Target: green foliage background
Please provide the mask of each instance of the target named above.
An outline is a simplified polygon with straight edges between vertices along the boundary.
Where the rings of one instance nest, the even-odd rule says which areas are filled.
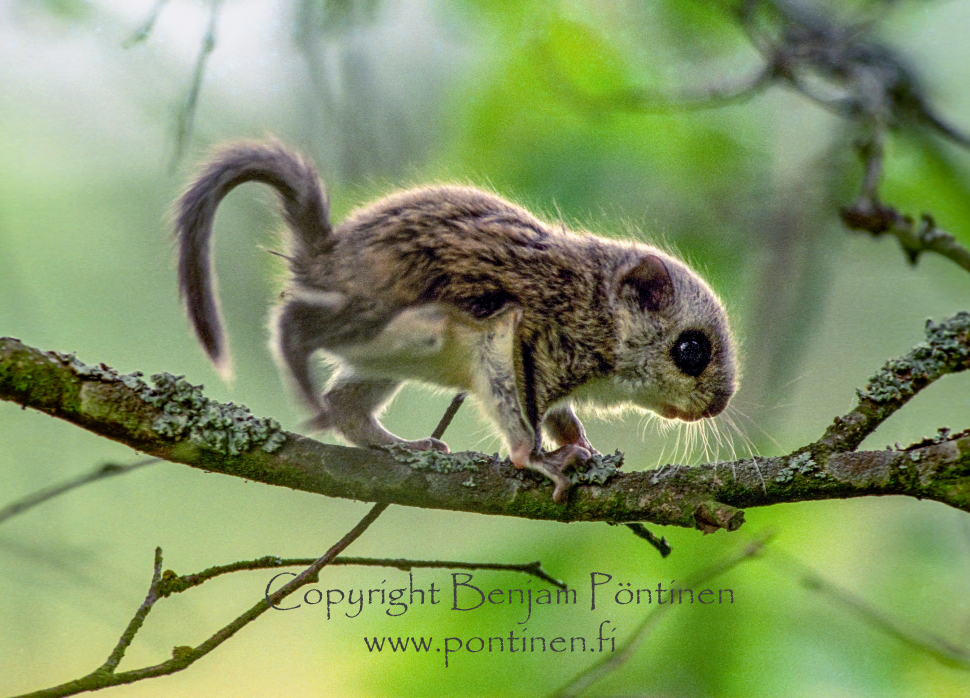
[[[237,370],[234,386],[222,385],[195,345],[178,303],[166,225],[167,206],[212,143],[272,133],[312,153],[329,183],[335,217],[394,187],[451,179],[483,185],[574,227],[659,241],[696,263],[725,298],[744,348],[746,377],[733,416],[760,454],[782,454],[816,438],[882,362],[919,342],[925,317],[939,319],[970,306],[970,278],[949,261],[928,256],[912,269],[892,242],[845,233],[836,209],[855,195],[859,175],[849,126],[794,93],[775,87],[743,104],[708,110],[634,109],[617,97],[635,89],[668,95],[731,84],[756,70],[759,60],[722,3],[451,0],[241,1],[223,4],[186,155],[172,166],[175,126],[209,19],[207,2],[171,0],[144,41],[126,44],[156,5],[150,0],[8,0],[0,10],[0,333],[131,371],[183,373],[218,399],[238,401],[297,430],[301,419],[266,350],[265,313],[282,270],[259,246],[273,247],[271,197],[251,186],[237,192],[219,209],[217,263]],[[355,555],[516,562],[536,560],[581,591],[579,607],[536,610],[526,625],[517,605],[463,613],[420,605],[393,619],[374,606],[355,618],[327,617],[320,607],[270,614],[183,674],[111,690],[118,695],[536,696],[549,693],[600,656],[592,654],[455,654],[446,670],[440,654],[368,654],[364,635],[487,636],[591,635],[607,619],[623,638],[649,608],[586,606],[591,571],[643,588],[686,578],[757,532],[775,530],[773,544],[882,610],[966,646],[970,643],[970,526],[966,515],[937,504],[896,498],[800,504],[748,511],[748,524],[736,534],[663,531],[676,549],[666,561],[621,527],[542,523],[392,507],[352,550]],[[0,694],[16,694],[73,679],[101,664],[147,590],[155,545],[179,574],[259,555],[317,556],[365,513],[365,505],[275,489],[163,463],[70,493],[0,527]],[[588,695],[751,696],[970,696],[970,676],[880,633],[765,560],[756,559],[713,583],[736,593],[734,605],[678,607],[625,666]],[[901,3],[873,29],[919,67],[941,112],[970,131],[970,2]],[[0,505],[107,461],[130,462],[137,454],[41,415],[0,403]],[[969,154],[923,137],[892,139],[883,196],[909,214],[930,210],[942,226],[970,244]],[[259,598],[272,574],[248,573],[216,581],[156,608],[121,668],[157,663],[177,645],[197,644]],[[934,385],[875,434],[866,446],[913,442],[943,426],[970,426],[970,377],[961,374]],[[599,450],[623,449],[633,469],[704,456],[698,447],[687,455],[651,422],[632,416],[588,425]],[[449,398],[409,387],[387,413],[389,429],[413,437],[430,433]],[[343,568],[326,571],[320,589],[392,588],[408,584],[402,572]],[[446,438],[453,448],[498,449],[498,443],[465,408]],[[481,572],[474,579],[487,588],[540,588],[521,576]],[[415,584],[449,587],[448,571],[418,571]],[[885,13],[889,4],[856,2],[838,11]],[[733,435],[735,450],[747,456],[744,437]]]

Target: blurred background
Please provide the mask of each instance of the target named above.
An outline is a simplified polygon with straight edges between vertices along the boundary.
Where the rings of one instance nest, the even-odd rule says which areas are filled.
[[[781,455],[816,439],[881,364],[921,341],[925,318],[940,320],[970,306],[970,276],[948,260],[929,254],[912,268],[894,241],[845,231],[837,212],[858,194],[862,172],[854,148],[861,125],[778,83],[716,105],[708,98],[743,86],[765,66],[730,2],[555,0],[234,0],[0,0],[0,334],[128,371],[183,373],[215,399],[237,401],[295,431],[304,416],[280,379],[267,348],[266,311],[280,285],[281,264],[266,251],[278,226],[269,193],[252,184],[233,193],[220,208],[215,257],[238,376],[231,387],[221,383],[195,343],[178,301],[168,230],[168,206],[210,147],[225,140],[273,134],[313,155],[328,185],[335,218],[394,187],[454,180],[484,186],[577,229],[657,241],[695,263],[724,298],[743,347],[744,377],[730,416],[738,426],[717,456]],[[148,589],[155,545],[178,574],[263,555],[318,556],[369,508],[161,463],[69,493],[0,525],[0,695],[22,693],[75,679],[102,664]],[[751,509],[737,534],[655,529],[675,547],[667,560],[622,527],[570,525],[392,507],[349,552],[354,555],[497,562],[541,561],[550,573],[585,591],[592,571],[644,588],[685,579],[763,531],[775,531],[771,544],[892,617],[970,647],[970,525],[967,514],[930,502],[885,497]],[[593,636],[604,619],[626,638],[650,606],[536,610],[526,626],[519,606],[498,606],[465,614],[425,605],[392,619],[378,607],[328,620],[320,606],[267,615],[183,673],[113,689],[112,695],[536,696],[548,694],[600,657],[591,653],[455,654],[446,670],[441,654],[368,653],[363,636]],[[875,629],[767,558],[748,561],[710,584],[734,590],[734,604],[676,607],[626,664],[590,690],[589,695],[714,696],[970,696],[970,675]],[[890,48],[895,66],[908,66],[942,119],[970,132],[970,2],[802,3],[796,16]],[[134,462],[139,454],[42,415],[0,402],[0,505],[104,464]],[[970,245],[970,152],[906,123],[888,142],[882,198],[910,215],[931,212],[940,225]],[[120,668],[131,669],[165,660],[175,645],[196,645],[254,603],[274,574],[250,571],[225,577],[156,606]],[[914,442],[942,427],[970,427],[970,375],[957,375],[934,384],[879,429],[863,447]],[[703,447],[688,450],[633,413],[619,420],[587,422],[590,439],[603,452],[621,449],[631,470],[704,459]],[[429,434],[450,397],[408,387],[388,410],[387,427],[410,439]],[[392,569],[327,568],[319,588],[358,589],[407,586],[407,575]],[[497,450],[500,444],[466,406],[445,437],[453,449]],[[540,582],[508,573],[478,572],[474,580],[485,588],[543,588]],[[764,35],[779,35],[789,5],[759,14]],[[449,570],[418,570],[415,585],[449,586]],[[838,93],[839,83],[814,74],[813,90]]]

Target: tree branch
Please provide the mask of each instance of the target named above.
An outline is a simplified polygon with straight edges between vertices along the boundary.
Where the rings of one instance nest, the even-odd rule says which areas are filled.
[[[855,594],[825,578],[797,559],[776,548],[769,548],[763,558],[807,588],[833,600],[845,609],[876,629],[920,652],[927,654],[943,664],[970,671],[970,649],[958,645],[937,634],[911,624],[893,614],[882,610]]]
[[[193,72],[191,84],[185,102],[178,113],[176,128],[174,150],[170,167],[173,172],[181,160],[188,145],[194,126],[194,120],[207,62],[216,47],[216,33],[222,0],[211,0],[210,16],[207,28],[200,47]],[[159,13],[162,7],[157,7]]]
[[[412,452],[401,448],[362,449],[327,445],[281,430],[273,419],[257,419],[242,407],[209,401],[196,386],[164,373],[152,377],[156,387],[147,387],[138,374],[122,375],[105,366],[86,366],[71,355],[41,352],[12,339],[0,339],[0,397],[63,419],[157,457],[206,470],[329,496],[421,507],[562,521],[648,522],[694,528],[707,532],[737,529],[745,520],[741,508],[800,501],[894,494],[937,500],[970,513],[970,433],[944,434],[904,450],[854,451],[865,437],[920,390],[943,375],[970,368],[970,313],[962,312],[939,324],[928,323],[927,340],[900,359],[890,361],[860,393],[859,405],[847,415],[837,418],[820,440],[783,457],[745,459],[690,467],[675,465],[656,471],[620,473],[603,457],[582,478],[606,484],[575,486],[566,504],[553,503],[546,483],[532,473],[517,471],[505,460],[479,453]]]
[[[196,647],[180,646],[173,649],[172,658],[159,664],[119,673],[115,671],[125,652],[147,616],[161,596],[159,587],[165,576],[161,574],[161,548],[156,548],[154,571],[148,595],[129,624],[116,647],[103,665],[86,676],[60,685],[21,696],[18,698],[56,698],[175,673],[184,669],[215,649],[241,629],[300,588],[317,580],[319,572],[362,534],[389,505],[380,502],[374,506],[357,525],[323,555],[287,584],[263,598],[248,610]]]
[[[636,650],[650,634],[654,628],[675,606],[671,603],[665,605],[659,604],[646,614],[630,635],[615,652],[608,653],[602,660],[593,664],[582,671],[567,684],[552,694],[552,698],[573,698],[579,695],[592,685],[617,669],[629,660]],[[729,571],[738,565],[760,554],[768,539],[768,535],[763,535],[758,538],[733,551],[710,566],[698,571],[686,581],[672,586],[671,593],[678,589],[694,589]]]
[[[82,486],[106,478],[126,474],[132,471],[159,461],[156,457],[141,460],[131,464],[121,465],[114,463],[106,463],[89,472],[53,486],[45,488],[3,507],[0,511],[0,524],[14,516],[41,504],[55,497]]]
[[[944,375],[961,371],[970,367],[970,313],[962,312],[938,325],[928,319],[925,330],[927,341],[916,346],[902,358],[889,360],[869,382],[865,389],[858,390],[859,404],[848,415],[836,419],[816,445],[815,453],[828,449],[840,452],[854,450],[880,424],[904,405],[924,388]]]
[[[587,94],[569,78],[553,54],[546,50],[540,63],[548,88],[581,109],[660,113],[718,108],[748,100],[775,85],[786,86],[843,119],[852,120],[862,135],[859,148],[864,170],[860,196],[851,205],[841,208],[840,217],[849,229],[867,231],[873,235],[894,234],[913,265],[923,251],[940,254],[970,272],[970,251],[924,213],[918,221],[879,201],[878,188],[882,173],[884,146],[890,131],[906,128],[935,134],[965,149],[970,149],[970,137],[938,116],[915,72],[909,68],[896,50],[873,39],[869,21],[839,21],[813,9],[772,0],[742,0],[734,13],[749,42],[762,56],[765,64],[747,80],[678,96],[667,96],[632,87],[618,89],[610,95]]]
[[[875,238],[884,234],[896,237],[912,265],[916,263],[923,252],[934,252],[951,260],[964,269],[970,272],[970,250],[960,244],[952,234],[938,227],[932,216],[924,213],[918,222],[908,215],[903,214],[893,207],[862,195],[851,205],[842,209],[840,213],[843,222],[848,228],[868,232]]]
[[[331,561],[330,566],[358,566],[391,567],[404,571],[433,568],[509,571],[531,575],[556,587],[566,589],[566,583],[556,579],[543,570],[540,561],[520,564],[508,563],[474,563],[454,561],[368,558],[341,556]],[[201,572],[187,575],[178,575],[170,571],[166,572],[159,587],[159,594],[164,597],[174,593],[180,593],[221,575],[239,571],[250,571],[260,569],[273,569],[296,566],[306,566],[314,562],[314,558],[283,558],[276,556],[265,556],[260,558],[211,567]]]

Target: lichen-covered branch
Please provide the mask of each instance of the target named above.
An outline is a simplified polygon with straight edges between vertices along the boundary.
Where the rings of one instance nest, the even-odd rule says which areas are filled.
[[[122,375],[104,366],[85,366],[73,356],[39,351],[12,339],[0,339],[0,398],[56,416],[157,457],[206,470],[330,496],[431,508],[564,521],[648,522],[696,528],[706,532],[737,529],[745,520],[742,508],[808,500],[895,494],[936,500],[970,512],[970,433],[946,434],[904,450],[854,452],[864,437],[921,389],[944,374],[970,368],[970,313],[963,312],[941,323],[927,325],[927,341],[883,368],[860,394],[860,402],[852,412],[837,419],[820,440],[788,456],[694,466],[668,466],[659,471],[616,473],[614,457],[604,457],[577,478],[589,484],[576,486],[565,504],[552,502],[547,484],[531,473],[517,471],[505,460],[475,452],[448,454],[391,449],[361,449],[327,445],[280,429],[273,419],[258,419],[241,406],[219,404],[204,397],[200,388],[167,374],[153,376],[155,387],[149,387],[138,374]]]
[[[926,326],[926,341],[917,345],[905,357],[889,360],[869,382],[865,389],[857,391],[859,402],[855,409],[847,415],[836,419],[816,445],[813,451],[828,449],[842,452],[855,449],[880,424],[929,384],[946,374],[958,372],[970,368],[970,313],[962,312],[938,324],[928,320]]]

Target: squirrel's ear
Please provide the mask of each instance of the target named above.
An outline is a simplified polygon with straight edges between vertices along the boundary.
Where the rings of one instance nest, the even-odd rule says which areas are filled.
[[[641,310],[654,311],[661,310],[669,306],[674,300],[674,287],[668,270],[662,259],[655,255],[647,255],[632,269],[621,278],[621,286],[629,286],[634,292],[639,302]]]

